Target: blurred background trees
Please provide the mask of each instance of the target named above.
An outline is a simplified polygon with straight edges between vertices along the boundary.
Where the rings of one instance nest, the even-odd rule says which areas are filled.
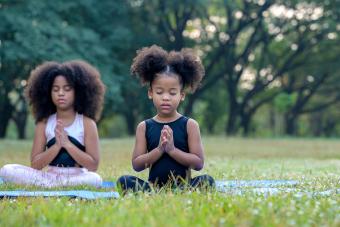
[[[0,90],[0,138],[8,137],[27,138],[32,136],[33,123],[23,93],[30,71],[36,66],[45,61],[63,61],[73,59],[84,59],[98,68],[107,87],[104,110],[99,125],[101,137],[111,137],[133,135],[138,122],[154,115],[152,103],[147,99],[146,88],[142,88],[137,80],[130,76],[129,68],[137,49],[154,44],[160,45],[168,50],[178,50],[188,47],[193,48],[202,58],[206,71],[206,75],[199,90],[187,96],[186,100],[181,106],[181,112],[198,120],[203,133],[216,134],[254,136],[340,136],[340,75],[339,56],[340,6],[337,0],[318,1],[314,0],[296,1],[246,0],[242,1],[208,0],[182,0],[162,1],[158,0],[96,1],[92,0],[72,1],[61,0],[56,2],[39,0],[20,1],[0,0],[0,55],[1,59]]]

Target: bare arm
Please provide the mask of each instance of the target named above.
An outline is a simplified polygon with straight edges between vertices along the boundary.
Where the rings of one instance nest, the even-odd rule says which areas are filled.
[[[41,169],[48,165],[57,155],[60,151],[61,147],[56,143],[48,149],[45,151],[46,142],[46,138],[45,133],[46,123],[44,122],[38,122],[35,129],[35,133],[34,138],[31,155],[31,167],[35,169]]]
[[[168,151],[168,154],[178,162],[183,165],[193,169],[196,170],[200,170],[203,168],[204,164],[203,146],[201,140],[200,132],[198,123],[194,120],[193,119],[189,119],[187,123],[188,144],[189,148],[189,153],[187,153],[173,146],[173,148]],[[167,128],[168,134],[168,139],[169,137],[171,142],[173,145],[173,140],[172,131],[170,127]]]
[[[97,128],[96,123],[91,119],[84,116],[84,144],[86,149],[85,153],[77,147],[68,140],[67,138],[67,141],[63,146],[76,162],[80,165],[86,168],[91,171],[96,171],[98,168],[100,155],[99,152],[99,140]],[[66,133],[66,139],[67,135]]]
[[[137,126],[136,133],[135,147],[134,148],[132,158],[132,165],[135,171],[141,171],[149,167],[154,163],[163,155],[163,151],[161,151],[160,146],[156,148],[149,152],[147,152],[147,144],[146,140],[145,135],[146,126],[144,121]]]

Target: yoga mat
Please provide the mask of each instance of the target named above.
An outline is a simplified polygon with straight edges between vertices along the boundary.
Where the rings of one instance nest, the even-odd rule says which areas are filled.
[[[265,196],[282,194],[287,193],[292,193],[295,197],[310,196],[314,197],[315,196],[329,196],[337,194],[340,194],[340,188],[323,191],[310,191],[302,190],[291,188],[231,188],[221,191],[219,191],[227,194],[236,195],[243,195],[248,194],[263,195]]]
[[[288,186],[292,187],[297,185],[300,182],[293,180],[222,180],[217,180],[215,181],[216,185],[216,189],[218,190],[222,190],[230,188],[250,187],[255,187],[260,188],[271,187],[269,188],[275,187]]]
[[[28,197],[62,197],[79,198],[93,200],[93,199],[106,198],[119,198],[119,193],[117,192],[100,192],[84,190],[71,190],[69,191],[0,191],[0,198],[7,198]]]
[[[0,198],[6,198],[27,197],[62,197],[79,198],[93,200],[93,199],[106,198],[119,198],[119,193],[117,192],[100,192],[85,190],[53,191],[30,191],[16,190],[14,191],[0,191]],[[107,189],[116,187],[114,182],[107,181],[103,181],[101,188],[107,188]],[[4,182],[0,177],[0,184],[4,183]]]
[[[116,186],[115,182],[107,181],[103,181],[101,187],[102,188],[115,188]]]

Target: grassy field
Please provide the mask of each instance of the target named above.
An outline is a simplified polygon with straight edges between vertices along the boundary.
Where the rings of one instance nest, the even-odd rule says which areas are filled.
[[[207,193],[196,191],[173,192],[168,191],[155,194],[148,194],[128,195],[119,199],[87,201],[78,199],[56,198],[32,198],[4,199],[0,200],[0,226],[73,226],[77,225],[98,226],[229,226],[340,226],[340,197],[338,193],[327,196],[298,195],[294,193],[282,193],[278,195],[267,196],[250,193],[242,195],[234,195],[212,191]],[[295,188],[306,191],[317,192],[332,189],[340,188],[340,140],[308,139],[248,139],[213,137],[206,137],[204,141],[206,162],[204,170],[199,172],[193,172],[194,176],[199,174],[208,173],[219,180],[284,179],[297,180],[301,183]],[[143,178],[147,178],[147,170],[137,174],[132,170],[130,159],[134,139],[117,139],[115,140],[101,140],[101,164],[98,172],[104,179],[113,181],[123,174],[132,174]],[[9,163],[18,163],[28,165],[31,141],[23,141],[5,140],[0,142],[0,166]],[[0,190],[19,189],[14,185],[0,185]]]

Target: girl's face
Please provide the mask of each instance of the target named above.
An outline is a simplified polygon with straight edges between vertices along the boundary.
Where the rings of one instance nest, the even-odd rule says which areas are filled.
[[[161,75],[163,74],[157,76],[152,83],[152,85],[148,92],[149,98],[151,98],[157,110],[158,114],[165,117],[169,117],[174,116],[177,112],[177,108],[180,102],[184,100],[186,94],[182,90],[182,86],[177,75]]]
[[[73,109],[73,107],[75,95],[74,89],[69,83],[64,76],[60,75],[55,78],[52,86],[51,93],[52,100],[58,110],[64,110]]]

